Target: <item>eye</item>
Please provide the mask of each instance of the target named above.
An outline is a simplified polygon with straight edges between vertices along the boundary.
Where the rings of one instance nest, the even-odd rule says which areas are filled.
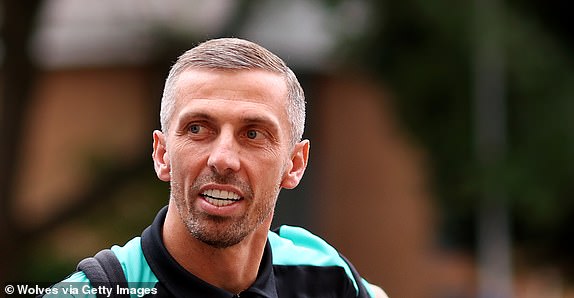
[[[193,134],[199,134],[203,128],[201,125],[197,124],[192,124],[188,126],[188,131]]]
[[[246,132],[246,134],[247,138],[252,139],[257,139],[260,134],[257,130],[256,130],[251,129]]]

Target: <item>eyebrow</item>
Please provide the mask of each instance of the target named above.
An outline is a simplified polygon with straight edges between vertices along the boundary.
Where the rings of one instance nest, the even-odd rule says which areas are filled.
[[[242,123],[249,124],[260,124],[273,127],[275,129],[277,129],[278,124],[273,120],[268,117],[256,115],[243,115],[240,120]]]
[[[262,125],[266,126],[270,128],[276,132],[279,130],[279,124],[274,120],[269,117],[264,116],[260,115],[246,114],[248,115],[242,115],[239,121],[245,125]],[[209,114],[204,112],[198,111],[190,111],[182,113],[179,117],[179,122],[186,122],[190,119],[197,119],[206,121],[211,122],[218,122],[216,118]]]
[[[215,118],[208,114],[203,112],[199,112],[191,111],[189,112],[185,112],[179,115],[178,119],[180,120],[195,119],[200,119],[210,121],[215,121]]]

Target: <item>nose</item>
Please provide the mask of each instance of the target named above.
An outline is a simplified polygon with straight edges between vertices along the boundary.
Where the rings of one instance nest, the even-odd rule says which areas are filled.
[[[234,138],[232,133],[220,133],[220,134],[214,143],[207,162],[208,166],[214,170],[221,175],[239,171],[240,166],[239,153],[239,147]]]

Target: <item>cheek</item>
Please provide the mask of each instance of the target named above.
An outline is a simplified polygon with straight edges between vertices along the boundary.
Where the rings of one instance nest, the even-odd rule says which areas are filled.
[[[170,158],[171,170],[172,175],[180,176],[185,176],[194,175],[194,173],[198,171],[199,161],[200,161],[196,154],[192,154],[180,152],[174,152]]]
[[[277,159],[272,160],[263,166],[261,171],[263,176],[262,179],[265,179],[270,186],[274,188],[279,187],[287,172],[290,167],[290,163],[285,161],[280,157],[275,158]]]

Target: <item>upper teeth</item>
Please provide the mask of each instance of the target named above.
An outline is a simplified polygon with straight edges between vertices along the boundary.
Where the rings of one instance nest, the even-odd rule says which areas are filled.
[[[205,196],[211,197],[211,198],[223,200],[239,200],[240,196],[234,192],[222,190],[213,189],[209,189],[201,193]]]

